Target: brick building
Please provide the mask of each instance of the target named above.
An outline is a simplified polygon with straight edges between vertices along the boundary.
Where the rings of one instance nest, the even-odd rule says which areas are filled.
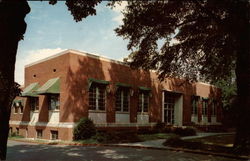
[[[191,84],[180,79],[168,78],[161,82],[159,81],[155,72],[131,69],[126,65],[121,62],[90,54],[73,50],[67,50],[52,56],[25,66],[25,85],[21,96],[16,98],[13,103],[13,107],[10,122],[10,130],[26,137],[32,138],[72,140],[72,133],[75,123],[82,117],[88,117],[92,119],[98,128],[106,129],[127,128],[134,129],[152,127],[158,122],[163,122],[170,125],[182,126],[191,125],[207,126],[220,125],[221,115],[220,90],[212,85],[201,83],[197,83]]]

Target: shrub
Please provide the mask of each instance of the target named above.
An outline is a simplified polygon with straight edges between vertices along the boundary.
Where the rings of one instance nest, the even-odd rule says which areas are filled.
[[[74,140],[82,140],[90,138],[96,134],[96,129],[94,124],[92,120],[89,119],[84,117],[83,119],[82,117],[74,128],[73,134]]]
[[[131,142],[135,142],[140,141],[138,137],[135,132],[119,131],[120,132],[114,131],[105,131],[100,132],[96,132],[98,133],[93,137],[91,137],[101,143],[118,143]]]
[[[163,144],[164,146],[179,147],[193,149],[202,149],[204,146],[202,142],[198,141],[189,141],[183,140],[179,137],[181,136],[175,135],[167,139],[166,140]]]
[[[180,127],[177,127],[173,129],[173,133],[174,133],[181,136],[191,136],[196,135],[196,130],[194,128],[188,127],[184,128]]]
[[[173,130],[172,126],[167,125],[167,124],[162,122],[158,122],[154,127],[154,130],[159,133],[171,133]]]
[[[184,142],[180,137],[181,136],[175,135],[172,136],[167,139],[166,140],[163,144],[163,145],[167,146],[171,146],[175,147],[182,146]]]

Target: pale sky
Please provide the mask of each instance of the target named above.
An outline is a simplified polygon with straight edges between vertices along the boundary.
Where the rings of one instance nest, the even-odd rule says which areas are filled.
[[[25,20],[27,24],[27,29],[23,40],[19,42],[16,64],[15,75],[15,81],[22,85],[24,84],[24,66],[33,62],[47,57],[67,49],[73,49],[104,56],[112,59],[121,60],[131,52],[127,50],[127,42],[120,37],[116,36],[114,29],[120,25],[123,17],[120,11],[125,7],[126,3],[124,0],[122,6],[118,6],[113,10],[105,5],[107,2],[102,3],[97,6],[97,15],[88,17],[82,21],[76,23],[67,8],[64,2],[59,2],[55,5],[49,5],[47,1],[30,1],[29,4],[32,11],[26,16]]]

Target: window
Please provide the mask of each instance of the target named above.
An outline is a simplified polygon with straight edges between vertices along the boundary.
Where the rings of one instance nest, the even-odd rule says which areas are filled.
[[[14,113],[17,114],[18,112],[18,107],[15,103],[14,105]]]
[[[19,128],[16,128],[16,134],[19,135]]]
[[[124,112],[128,112],[129,110],[129,88],[125,88],[119,87],[116,92],[116,111]]]
[[[20,112],[22,115],[23,111],[23,106],[20,102],[20,107],[19,105],[20,109]]]
[[[13,131],[12,127],[10,127],[9,130],[9,135],[12,135]]]
[[[202,106],[202,115],[207,115],[208,113],[208,99],[203,99]]]
[[[149,104],[149,91],[140,91],[139,96],[139,103],[138,112],[148,112]]]
[[[39,129],[37,129],[36,132],[37,138],[40,139],[42,138],[43,134],[43,130]]]
[[[59,99],[59,95],[57,94],[53,94],[55,95],[49,95],[49,110],[59,110],[60,103]]]
[[[30,97],[30,103],[31,111],[39,110],[39,102],[38,97]]]
[[[51,133],[51,139],[54,140],[58,140],[58,131],[56,131],[52,130]]]
[[[106,91],[106,86],[102,84],[92,83],[91,87],[89,89],[89,109],[92,110],[105,110],[106,98],[106,94],[105,89]]]
[[[199,97],[197,96],[193,96],[192,99],[192,113],[193,115],[197,115],[198,111]]]
[[[168,92],[164,92],[164,122],[171,124],[174,124],[174,108],[175,110],[174,106],[175,108],[176,95],[174,93]]]
[[[216,116],[217,112],[217,103],[218,102],[214,101],[212,103],[211,115],[214,116]]]

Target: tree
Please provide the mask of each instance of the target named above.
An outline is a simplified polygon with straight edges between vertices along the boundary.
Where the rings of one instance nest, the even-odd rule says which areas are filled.
[[[133,50],[133,54],[131,59],[130,65],[136,68],[151,69],[157,70],[161,79],[168,77],[176,77],[185,78],[193,80],[204,80],[212,82],[228,77],[234,69],[236,74],[237,94],[237,129],[234,147],[237,152],[250,153],[250,129],[246,123],[250,121],[250,44],[250,1],[246,0],[188,0],[178,1],[174,0],[158,1],[128,1],[128,5],[123,13],[124,17],[123,24],[115,30],[119,36],[129,40],[127,48]],[[163,44],[160,49],[158,49],[159,44]],[[176,43],[172,43],[174,39]]]
[[[12,102],[15,97],[20,93],[18,86],[14,81],[14,73],[16,57],[18,42],[23,39],[23,35],[26,30],[26,24],[24,20],[25,16],[30,12],[30,8],[26,0],[0,0],[0,47],[1,51],[0,58],[0,160],[5,160],[6,158],[7,141],[9,129],[9,122]],[[66,5],[76,21],[80,21],[84,18],[90,15],[95,15],[97,11],[93,8],[102,1],[99,0],[93,0],[89,1],[81,0],[67,0]],[[56,4],[57,0],[50,0],[49,4]]]
[[[131,66],[147,69],[156,69],[159,73],[159,77],[163,79],[165,76],[185,77],[190,79],[194,79],[198,76],[207,80],[216,80],[228,75],[232,69],[236,68],[236,75],[239,115],[237,133],[235,143],[235,147],[241,150],[247,150],[250,145],[250,129],[245,127],[245,123],[250,121],[248,117],[250,108],[250,79],[249,39],[250,35],[249,18],[249,1],[245,0],[188,0],[178,1],[174,0],[158,1],[140,1],[130,0],[124,14],[123,24],[116,31],[118,35],[130,40],[128,45],[128,49],[136,49],[133,53]],[[6,147],[8,134],[11,105],[14,98],[19,92],[17,84],[14,81],[14,68],[18,43],[22,39],[26,29],[25,16],[29,13],[30,9],[26,0],[0,0],[0,48],[2,53],[0,55],[0,155],[0,159],[5,161],[6,155]],[[101,0],[94,0],[90,1],[82,0],[66,0],[66,5],[76,21],[80,21],[90,15],[96,15],[95,6],[101,2]],[[158,40],[164,42],[161,49],[157,49]],[[176,44],[170,44],[173,38],[180,42]],[[115,0],[111,0],[109,4],[111,7],[115,5]],[[55,5],[58,0],[50,0],[50,4]]]

